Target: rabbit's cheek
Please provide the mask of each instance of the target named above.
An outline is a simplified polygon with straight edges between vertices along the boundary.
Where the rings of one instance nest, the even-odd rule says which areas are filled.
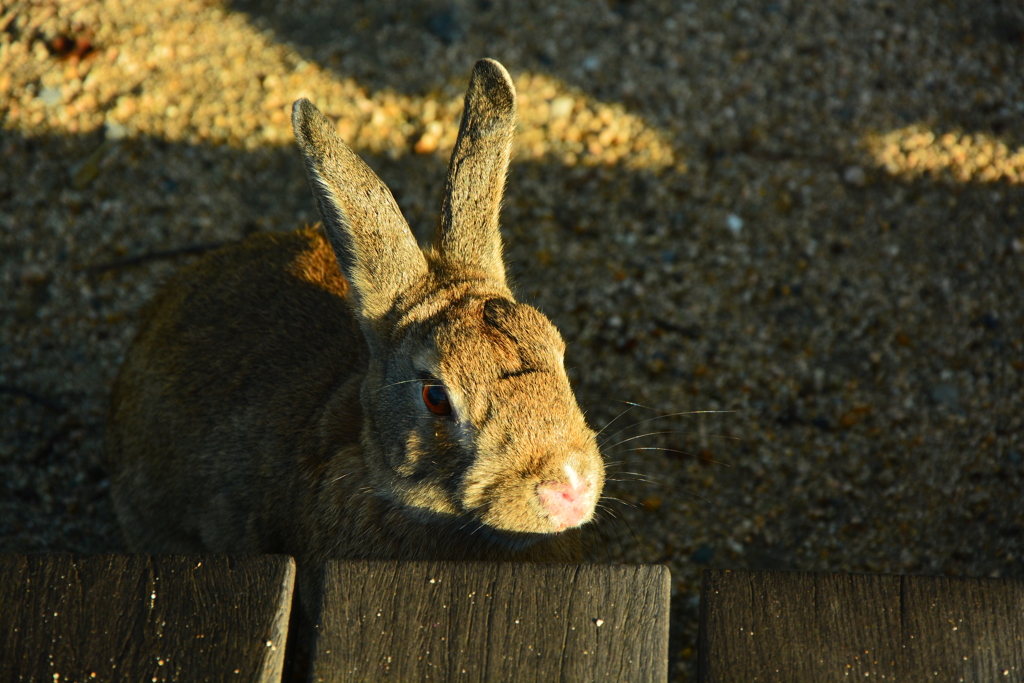
[[[445,517],[457,517],[461,512],[454,503],[446,489],[442,485],[427,482],[405,488],[402,492],[400,502],[410,516],[415,517],[422,516],[424,520],[430,520],[437,515]]]
[[[404,445],[404,451],[396,455],[393,467],[395,473],[404,478],[407,478],[415,476],[421,462],[428,453],[427,445],[423,443],[423,440],[417,432],[413,431],[406,438]]]
[[[377,480],[378,493],[407,511],[414,518],[425,515],[455,516],[461,514],[461,508],[456,498],[453,482],[464,469],[463,461],[452,451],[452,437],[443,429],[434,430],[434,425],[422,425],[419,429],[409,432],[397,450],[396,463],[389,466],[390,474],[385,474]]]

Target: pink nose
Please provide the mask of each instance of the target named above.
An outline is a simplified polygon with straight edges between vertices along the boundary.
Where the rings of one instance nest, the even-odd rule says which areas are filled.
[[[594,502],[589,494],[593,485],[588,482],[579,480],[574,483],[559,481],[550,481],[542,483],[536,490],[541,503],[557,531],[577,526],[588,520],[593,511]]]

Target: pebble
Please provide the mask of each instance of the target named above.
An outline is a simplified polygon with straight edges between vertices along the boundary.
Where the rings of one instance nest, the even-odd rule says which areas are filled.
[[[552,99],[550,109],[551,120],[567,119],[572,114],[576,104],[574,98],[567,96],[562,96]]]
[[[743,219],[734,214],[728,214],[726,217],[726,225],[729,230],[734,236],[738,236],[742,230],[744,225]]]
[[[37,96],[40,102],[47,106],[53,106],[59,104],[63,98],[60,88],[56,87],[45,87],[40,90]]]
[[[106,140],[120,140],[128,137],[129,129],[126,125],[113,121],[109,121],[105,123],[104,131]]]
[[[864,169],[859,166],[848,166],[843,173],[843,180],[848,184],[858,187],[863,187],[866,183],[867,178]]]

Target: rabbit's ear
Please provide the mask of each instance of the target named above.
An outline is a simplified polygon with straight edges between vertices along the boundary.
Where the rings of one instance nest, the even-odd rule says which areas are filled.
[[[304,158],[308,177],[325,230],[343,273],[354,289],[362,318],[376,321],[391,308],[397,295],[424,276],[427,271],[426,260],[390,191],[369,167],[337,135],[334,127],[308,99],[299,99],[293,104],[292,119],[294,133]]]
[[[513,136],[516,124],[516,93],[511,78],[502,65],[492,59],[482,59],[475,64],[470,80],[459,132],[448,168],[446,187],[434,244],[439,264],[449,272],[476,276],[506,283],[498,221]]]

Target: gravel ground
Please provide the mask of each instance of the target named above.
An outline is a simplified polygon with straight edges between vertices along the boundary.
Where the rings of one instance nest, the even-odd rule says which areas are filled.
[[[208,246],[258,231],[290,230],[316,218],[288,123],[291,100],[308,95],[388,183],[420,238],[430,235],[470,67],[481,55],[499,58],[516,78],[522,119],[503,217],[510,267],[522,296],[553,318],[569,343],[568,366],[593,425],[606,428],[610,501],[589,537],[597,561],[667,563],[674,575],[672,679],[693,678],[700,572],[705,566],[1024,577],[1024,192],[1024,5],[1011,0],[603,1],[585,0],[354,3],[187,0],[0,0],[0,552],[121,550],[100,455],[108,389],[144,306],[164,278]]]

